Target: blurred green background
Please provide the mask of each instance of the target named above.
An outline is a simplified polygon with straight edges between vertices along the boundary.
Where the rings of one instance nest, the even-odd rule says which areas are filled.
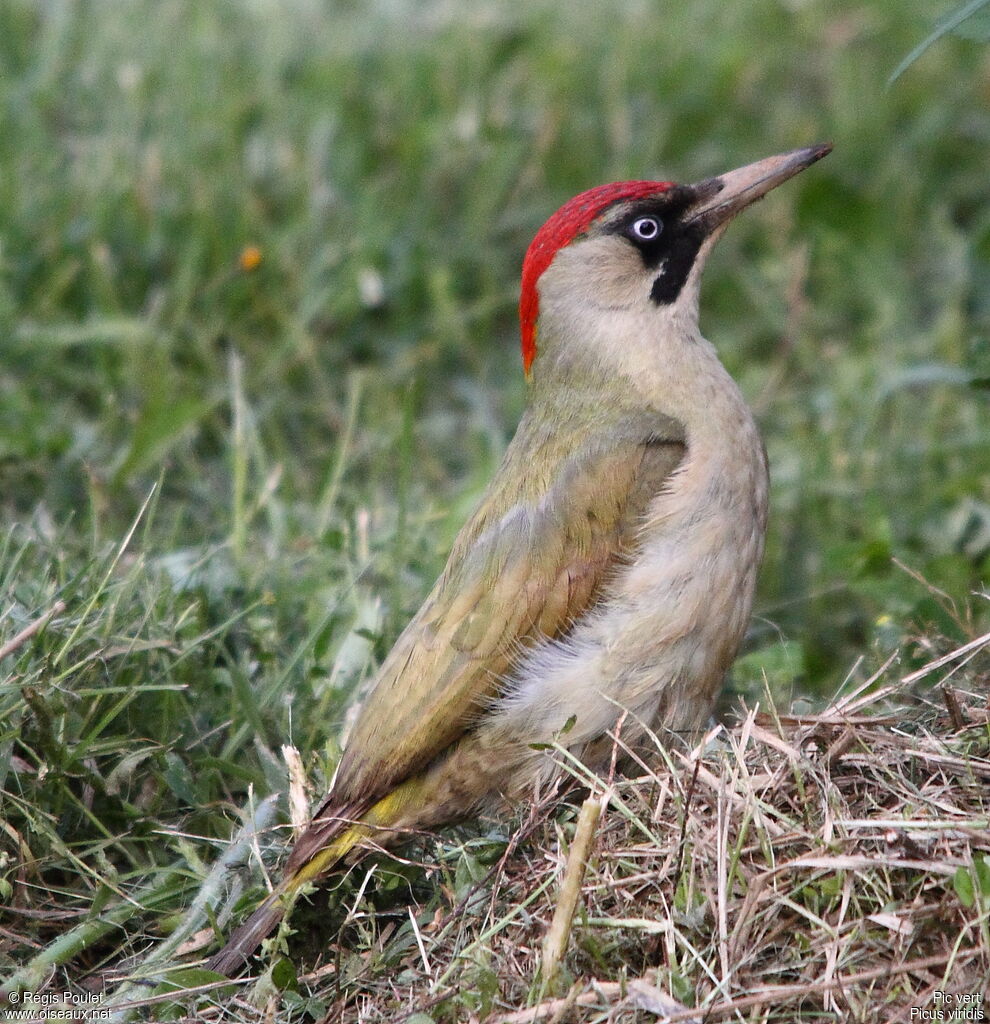
[[[62,600],[66,606],[45,631],[0,663],[0,785],[7,799],[6,872],[36,857],[48,880],[86,901],[190,850],[155,833],[162,822],[196,835],[225,834],[230,797],[285,785],[275,752],[285,740],[331,760],[347,700],[424,595],[512,433],[524,400],[515,309],[520,259],[535,229],[570,194],[609,179],[656,177],[695,180],[788,148],[833,139],[835,153],[738,220],[707,270],[701,322],[755,409],[769,448],[773,482],[771,533],[754,626],[730,685],[750,699],[830,696],[848,675],[860,680],[900,645],[906,666],[986,628],[990,534],[990,59],[976,39],[945,37],[888,87],[889,73],[933,26],[930,4],[807,0],[613,4],[211,0],[0,2],[0,509],[0,641]]]

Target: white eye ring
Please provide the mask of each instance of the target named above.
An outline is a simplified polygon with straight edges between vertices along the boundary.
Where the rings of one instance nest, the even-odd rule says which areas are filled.
[[[643,241],[653,241],[658,237],[662,229],[662,223],[655,217],[648,216],[642,217],[633,222],[631,229],[635,237]]]

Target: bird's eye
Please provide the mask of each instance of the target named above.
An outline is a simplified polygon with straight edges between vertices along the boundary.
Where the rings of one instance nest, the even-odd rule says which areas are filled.
[[[653,241],[658,237],[662,229],[662,224],[656,217],[649,216],[639,218],[632,223],[631,228],[631,232],[634,238],[641,241]]]

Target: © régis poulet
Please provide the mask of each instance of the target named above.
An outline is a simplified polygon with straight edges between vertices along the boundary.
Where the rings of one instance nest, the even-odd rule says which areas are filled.
[[[528,381],[528,407],[480,506],[459,533],[442,576],[387,657],[356,722],[328,793],[290,854],[283,881],[208,965],[223,974],[238,971],[285,912],[285,901],[305,883],[320,877],[371,836],[378,845],[400,838],[403,830],[429,828],[470,816],[493,800],[519,798],[555,769],[542,745],[558,741],[592,764],[612,752],[607,734],[624,714],[623,741],[634,741],[637,729],[683,732],[703,726],[747,627],[766,533],[768,478],[764,449],[752,414],[698,324],[699,281],[708,255],[733,215],[830,152],[827,143],[778,155],[690,186],[642,180],[592,188],[569,201],[540,228],[523,262],[520,308],[523,359]]]

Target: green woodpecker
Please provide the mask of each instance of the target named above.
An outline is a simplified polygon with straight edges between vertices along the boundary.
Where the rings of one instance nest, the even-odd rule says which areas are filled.
[[[623,718],[623,742],[650,728],[663,733],[692,731],[705,723],[747,627],[764,543],[769,488],[765,452],[752,414],[698,324],[699,282],[709,252],[733,215],[830,152],[826,144],[775,156],[694,185],[639,180],[599,186],[570,199],[537,233],[523,262],[520,316],[529,405],[480,506],[459,533],[443,574],[388,655],[353,730],[328,793],[291,852],[282,883],[209,963],[221,973],[237,971],[282,916],[287,897],[340,862],[366,839],[385,845],[411,829],[429,828],[470,816],[494,800],[519,798],[556,769],[544,745],[558,741],[591,763],[610,753],[609,734]]]

